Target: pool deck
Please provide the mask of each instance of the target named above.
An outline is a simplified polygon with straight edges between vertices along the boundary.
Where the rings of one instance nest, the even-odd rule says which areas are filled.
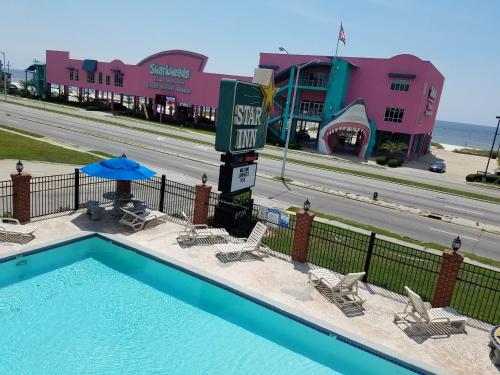
[[[375,347],[395,357],[403,356],[414,363],[423,363],[443,374],[500,374],[500,369],[494,366],[490,358],[489,331],[467,326],[466,333],[457,333],[447,337],[409,336],[402,325],[397,326],[393,321],[393,311],[403,312],[405,297],[368,285],[361,285],[360,296],[365,299],[364,310],[355,309],[348,313],[343,312],[308,283],[307,272],[312,265],[293,262],[285,255],[275,254],[259,257],[249,257],[243,261],[224,263],[216,257],[216,248],[212,245],[179,246],[177,235],[182,226],[171,221],[134,233],[118,225],[117,219],[108,214],[101,221],[90,221],[85,213],[72,213],[32,222],[37,226],[36,237],[27,243],[0,242],[0,258],[25,251],[36,246],[89,232],[98,232],[132,244],[147,252],[183,267],[198,271],[203,275],[224,283],[250,295],[255,296],[340,334],[354,339],[363,344]]]

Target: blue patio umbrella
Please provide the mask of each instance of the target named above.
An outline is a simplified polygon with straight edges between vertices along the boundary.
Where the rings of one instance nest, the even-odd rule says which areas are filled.
[[[157,173],[130,159],[127,159],[125,155],[121,157],[108,159],[85,166],[80,170],[92,176],[115,180],[143,180],[151,178]]]

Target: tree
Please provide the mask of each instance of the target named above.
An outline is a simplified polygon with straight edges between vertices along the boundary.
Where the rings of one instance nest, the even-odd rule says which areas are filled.
[[[380,146],[380,150],[384,150],[392,154],[402,151],[407,150],[408,146],[405,143],[397,141],[396,142],[390,141],[389,142],[385,142]]]

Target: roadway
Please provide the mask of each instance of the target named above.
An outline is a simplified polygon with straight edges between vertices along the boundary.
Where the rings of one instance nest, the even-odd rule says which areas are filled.
[[[124,152],[130,157],[148,165],[197,178],[206,170],[211,181],[217,181],[220,154],[209,146],[183,141],[176,139],[91,121],[14,105],[2,103],[0,107],[0,124],[35,132],[55,140],[93,150],[99,150],[118,155]],[[361,223],[373,225],[423,241],[449,245],[456,234],[460,234],[466,251],[500,260],[499,236],[414,215],[334,196],[328,194],[284,184],[280,182],[259,177],[253,193],[294,206],[301,206],[305,198],[309,198],[314,209]],[[440,193],[418,189],[357,176],[304,167],[296,164],[287,164],[287,177],[313,185],[370,196],[376,189],[381,199],[483,222],[499,226],[498,205]],[[261,157],[258,164],[258,172],[272,176],[278,175],[282,162]]]

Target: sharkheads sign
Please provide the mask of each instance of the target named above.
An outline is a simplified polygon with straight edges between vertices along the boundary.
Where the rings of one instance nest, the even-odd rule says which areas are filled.
[[[241,153],[262,149],[265,145],[267,128],[268,112],[273,100],[274,88],[264,87],[259,84],[244,82],[231,79],[221,79],[216,130],[216,138],[215,149],[220,152]]]

